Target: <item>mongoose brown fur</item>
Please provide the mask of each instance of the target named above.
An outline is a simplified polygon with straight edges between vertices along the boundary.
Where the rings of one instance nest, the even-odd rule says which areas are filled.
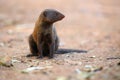
[[[55,54],[57,50],[59,45],[59,41],[54,25],[53,27],[53,23],[54,23],[63,19],[65,16],[61,13],[55,10],[51,9],[47,9],[43,11],[40,15],[38,19],[35,24],[35,27],[33,32],[29,37],[29,44],[30,50],[33,56],[39,56],[37,57],[41,58],[45,56],[49,56],[47,57],[52,58],[54,57],[54,52]]]

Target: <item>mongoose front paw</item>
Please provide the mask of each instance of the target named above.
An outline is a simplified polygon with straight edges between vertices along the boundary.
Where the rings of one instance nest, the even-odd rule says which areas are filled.
[[[42,59],[44,57],[42,56],[38,56],[37,59]]]
[[[43,55],[41,54],[36,58],[38,59],[42,59],[43,57]]]
[[[49,59],[51,59],[55,56],[53,55],[51,55],[50,54]]]

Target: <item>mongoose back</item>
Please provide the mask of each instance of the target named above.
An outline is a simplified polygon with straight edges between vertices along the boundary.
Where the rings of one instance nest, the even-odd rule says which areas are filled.
[[[43,58],[45,56],[49,56],[47,57],[52,58],[54,57],[54,53],[57,51],[59,44],[59,39],[56,32],[54,25],[53,27],[53,23],[54,23],[63,19],[65,16],[61,13],[55,10],[51,9],[47,9],[43,11],[40,15],[38,19],[35,24],[35,27],[33,32],[29,37],[29,44],[30,50],[33,56],[38,56],[39,58]]]

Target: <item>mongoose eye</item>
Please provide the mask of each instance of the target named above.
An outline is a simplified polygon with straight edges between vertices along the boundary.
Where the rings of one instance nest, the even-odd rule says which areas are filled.
[[[55,17],[56,16],[59,14],[55,13]]]

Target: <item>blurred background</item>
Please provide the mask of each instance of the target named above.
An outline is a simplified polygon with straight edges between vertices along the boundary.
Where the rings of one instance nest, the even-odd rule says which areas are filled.
[[[79,37],[87,37],[85,38],[86,40],[88,36],[85,35],[92,35],[101,36],[99,35],[104,33],[100,31],[104,31],[105,35],[110,35],[110,32],[113,31],[119,30],[120,22],[120,1],[106,0],[107,1],[101,0],[71,0],[67,1],[61,0],[49,0],[45,1],[41,0],[0,0],[0,27],[2,27],[12,25],[24,25],[24,24],[29,27],[32,26],[34,27],[34,24],[40,14],[43,10],[48,8],[55,9],[59,11],[65,15],[66,17],[61,21],[56,24],[58,29],[58,34],[63,36],[66,37],[64,34],[60,34],[63,32],[66,32],[66,35],[70,35],[75,38],[77,38],[72,42],[78,41],[80,44],[78,36]],[[66,42],[69,42],[70,39],[67,40]],[[28,25],[29,23],[30,25]]]
[[[0,0],[0,26],[1,26],[9,24],[27,23],[34,23],[38,16],[39,16],[40,12],[44,10],[45,9],[50,8],[55,9],[59,11],[60,11],[66,15],[65,21],[63,21],[65,25],[70,25],[68,26],[74,25],[95,27],[99,26],[100,27],[104,27],[108,26],[110,28],[112,26],[116,27],[120,25],[119,21],[120,17],[120,1],[106,0],[107,1],[101,0],[73,0],[75,1],[71,0],[67,1],[61,0],[49,0],[45,1],[41,0]]]
[[[80,52],[72,52],[76,54],[63,54],[61,55],[57,54],[55,55],[55,59],[51,60],[44,60],[44,59],[40,61],[38,59],[39,64],[38,66],[44,65],[45,67],[47,62],[51,65],[54,66],[52,67],[54,68],[43,71],[38,71],[39,76],[35,74],[30,74],[30,76],[21,74],[18,72],[14,71],[10,69],[2,68],[0,66],[0,80],[17,80],[22,78],[22,80],[39,80],[41,75],[44,80],[80,80],[82,79],[80,78],[76,78],[76,73],[74,72],[77,72],[78,76],[85,76],[82,74],[78,74],[80,70],[85,70],[87,64],[87,68],[92,69],[93,69],[93,65],[95,68],[96,66],[98,71],[102,68],[103,70],[98,73],[95,72],[95,74],[91,80],[120,80],[120,68],[115,65],[120,65],[119,59],[120,61],[120,5],[120,0],[0,0],[0,56],[3,55],[12,56],[17,56],[17,58],[21,58],[18,60],[26,61],[26,63],[20,63],[16,65],[14,65],[15,68],[21,70],[21,68],[24,69],[28,67],[29,66],[24,66],[28,63],[31,63],[33,67],[35,63],[32,61],[37,59],[22,57],[21,56],[29,54],[30,52],[29,53],[28,40],[27,42],[28,37],[32,32],[34,28],[34,25],[37,19],[41,12],[45,9],[55,9],[59,11],[65,15],[64,19],[56,23],[55,23],[58,35],[59,35],[60,39],[60,48],[67,49],[77,50],[81,50],[81,52],[79,53],[86,53],[88,54],[77,54]],[[87,77],[83,78],[82,80],[88,80],[89,73],[86,73]],[[63,76],[62,79],[58,76]],[[67,76],[67,78],[71,77],[71,79],[66,79]],[[10,75],[10,78],[8,78],[8,75]],[[75,75],[74,77],[72,76]]]

